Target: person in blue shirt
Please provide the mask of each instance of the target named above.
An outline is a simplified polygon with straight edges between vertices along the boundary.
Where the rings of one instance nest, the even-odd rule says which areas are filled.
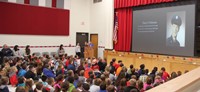
[[[55,78],[56,76],[53,72],[53,71],[49,69],[49,65],[47,64],[46,64],[43,70],[43,74],[47,77],[50,77]]]
[[[22,77],[26,74],[27,70],[26,71],[27,66],[26,63],[22,63],[21,66],[23,67],[19,70],[18,75],[18,77]]]

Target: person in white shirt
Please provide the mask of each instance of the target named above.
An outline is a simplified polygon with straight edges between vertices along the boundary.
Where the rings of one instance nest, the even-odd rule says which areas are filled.
[[[23,56],[20,50],[18,45],[15,45],[13,49],[14,56],[17,57],[23,57]]]
[[[75,49],[76,54],[79,58],[81,53],[81,48],[79,43],[77,43],[77,45]]]
[[[94,85],[91,85],[89,91],[92,92],[99,92],[100,90],[100,88],[101,80],[97,78],[97,79],[94,80]]]
[[[58,50],[58,55],[61,56],[65,54],[65,51],[63,47],[63,44],[61,44]]]

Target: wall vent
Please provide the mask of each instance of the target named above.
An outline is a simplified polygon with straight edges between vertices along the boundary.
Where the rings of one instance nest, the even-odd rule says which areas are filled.
[[[93,0],[93,3],[98,3],[102,2],[102,0]]]

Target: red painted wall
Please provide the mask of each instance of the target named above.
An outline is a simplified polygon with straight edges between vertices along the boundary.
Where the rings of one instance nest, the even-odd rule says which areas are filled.
[[[69,35],[69,27],[70,11],[61,9],[49,8],[35,6],[16,4],[12,3],[0,2],[0,34],[18,34],[37,35]]]

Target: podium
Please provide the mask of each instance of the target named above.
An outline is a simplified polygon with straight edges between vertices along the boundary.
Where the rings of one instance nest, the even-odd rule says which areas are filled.
[[[84,48],[84,58],[90,58],[88,57],[93,58],[94,56],[94,49],[92,47],[86,46]]]

